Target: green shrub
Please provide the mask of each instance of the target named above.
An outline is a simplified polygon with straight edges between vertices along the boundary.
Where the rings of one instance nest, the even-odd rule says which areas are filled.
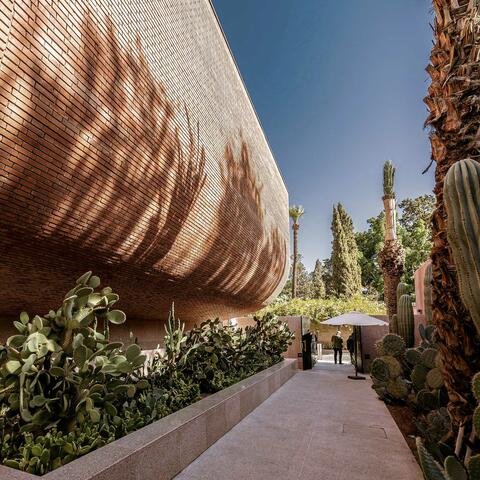
[[[30,318],[24,311],[14,324],[18,332],[0,347],[0,463],[34,474],[44,474],[89,452],[197,401],[201,394],[219,390],[280,361],[293,336],[287,326],[270,315],[256,321],[256,325],[244,331],[224,329],[219,320],[207,321],[189,332],[175,319],[173,307],[166,326],[165,353],[156,355],[148,365],[139,345],[134,343],[125,348],[122,343],[109,341],[109,323],[123,323],[127,318],[123,312],[112,308],[119,298],[109,287],[100,289],[100,279],[88,272],[78,279],[74,288],[67,293],[60,307],[44,316]]]
[[[320,322],[329,318],[353,311],[358,311],[373,315],[384,315],[386,312],[384,303],[367,296],[359,295],[349,298],[343,298],[309,299],[296,298],[291,300],[287,300],[275,302],[257,313],[257,315],[262,316],[269,313],[279,316],[298,316],[302,315],[308,317],[314,322]]]

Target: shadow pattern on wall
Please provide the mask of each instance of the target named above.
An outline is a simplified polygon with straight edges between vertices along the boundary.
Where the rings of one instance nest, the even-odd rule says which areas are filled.
[[[201,144],[201,124],[192,125],[187,107],[177,109],[150,70],[139,38],[134,47],[122,48],[110,19],[103,30],[101,20],[85,6],[79,12],[80,32],[77,51],[70,43],[63,45],[62,59],[58,59],[42,44],[57,41],[49,36],[56,24],[45,24],[45,10],[60,11],[56,2],[53,6],[38,0],[28,6],[18,1],[0,76],[0,111],[3,122],[0,146],[0,160],[4,167],[0,174],[0,283],[6,290],[0,313],[9,317],[25,307],[39,313],[57,304],[75,276],[88,269],[94,269],[121,294],[123,308],[135,318],[157,318],[165,313],[171,300],[176,300],[185,319],[206,317],[216,311],[226,315],[233,310],[243,312],[256,307],[272,293],[284,274],[287,244],[275,226],[267,235],[261,203],[261,191],[252,168],[247,145],[242,139],[240,156],[235,160],[233,142],[227,144],[222,175],[223,190],[214,226],[194,263],[181,278],[162,268],[162,260],[174,250],[176,241],[195,219],[191,213],[207,206],[198,204],[202,190],[209,184],[207,154]],[[19,50],[26,37],[29,48],[28,58]],[[48,22],[62,21],[52,15]]]

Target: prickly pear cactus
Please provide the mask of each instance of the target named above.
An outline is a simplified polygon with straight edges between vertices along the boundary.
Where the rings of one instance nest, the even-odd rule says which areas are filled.
[[[412,302],[410,295],[405,294],[400,297],[398,305],[397,313],[398,323],[398,330],[399,334],[404,340],[407,348],[413,347],[414,343],[414,316]]]
[[[380,348],[384,355],[390,355],[394,357],[403,357],[406,348],[404,339],[400,336],[395,334],[386,334],[382,339],[380,343]]]
[[[440,389],[444,384],[444,379],[442,374],[439,368],[433,368],[427,373],[426,382],[429,388],[433,390]]]
[[[386,385],[386,392],[396,400],[406,399],[409,393],[408,383],[401,377],[397,377],[388,381]]]
[[[390,378],[390,373],[388,364],[380,357],[375,359],[372,363],[371,370],[371,376],[379,382],[387,382]]]
[[[413,367],[420,363],[421,363],[422,359],[421,358],[421,353],[418,349],[414,348],[410,348],[406,350],[405,355],[406,360],[409,364],[409,365]]]
[[[432,265],[430,262],[425,269],[424,284],[424,308],[425,320],[427,325],[432,325]]]
[[[426,348],[421,354],[421,359],[422,363],[428,368],[431,369],[436,367],[436,363],[438,354],[438,350],[434,348]]]
[[[480,164],[470,159],[466,159],[452,164],[445,177],[443,193],[447,214],[447,235],[457,272],[460,295],[464,304],[469,311],[479,333],[480,333],[480,249],[479,245],[480,225]]]

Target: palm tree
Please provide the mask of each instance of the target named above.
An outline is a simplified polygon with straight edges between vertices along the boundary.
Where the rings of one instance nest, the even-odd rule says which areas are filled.
[[[292,278],[292,298],[296,298],[297,282],[297,272],[298,250],[298,240],[299,220],[305,212],[303,206],[291,206],[289,210],[289,215],[293,222],[292,228],[293,230],[293,239],[294,251],[293,255]]]
[[[480,126],[480,113],[478,109],[478,86],[480,82],[479,52],[480,48],[480,8],[478,0],[433,0],[435,15],[435,42],[433,46],[427,71],[432,79],[425,102],[430,112],[425,124],[431,127],[430,138],[432,153],[432,161],[436,161],[435,182],[436,207],[432,219],[432,231],[433,245],[431,253],[432,265],[432,319],[437,328],[436,337],[443,360],[443,372],[449,395],[449,410],[456,425],[462,427],[470,420],[475,401],[472,397],[470,384],[473,373],[480,371],[480,348],[475,343],[476,331],[470,316],[460,299],[456,272],[446,236],[446,211],[443,198],[443,185],[445,176],[450,166],[461,159],[470,158],[479,161],[478,133]]]
[[[384,296],[387,309],[387,313],[390,319],[397,313],[397,299],[396,290],[404,270],[405,253],[397,237],[396,212],[396,206],[394,186],[395,168],[390,160],[384,163],[383,176],[383,198],[385,213],[385,223],[384,246],[379,255],[379,264],[383,274],[384,280]]]

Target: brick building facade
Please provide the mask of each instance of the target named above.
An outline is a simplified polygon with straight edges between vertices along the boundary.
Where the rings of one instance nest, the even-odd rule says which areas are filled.
[[[257,310],[280,290],[288,272],[289,233],[287,192],[210,2],[201,0],[0,0],[0,290],[0,327],[6,334],[11,320],[22,310],[42,314],[57,307],[77,276],[91,269],[120,294],[119,307],[127,313],[127,326],[149,345],[155,344],[170,303],[175,300],[178,316],[189,323],[213,316],[230,317]]]

